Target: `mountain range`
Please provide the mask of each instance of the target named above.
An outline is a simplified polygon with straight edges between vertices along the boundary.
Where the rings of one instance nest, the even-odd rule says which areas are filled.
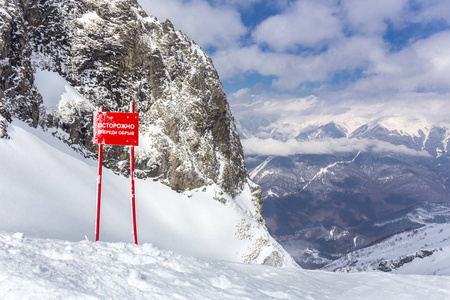
[[[445,102],[430,101],[430,111],[413,105],[403,106],[404,102],[371,104],[334,104],[326,105],[309,99],[297,101],[302,103],[297,110],[280,117],[273,117],[268,110],[260,109],[262,114],[240,119],[246,110],[237,104],[233,106],[241,135],[251,179],[261,186],[264,197],[264,217],[270,232],[290,252],[300,265],[307,268],[320,268],[352,251],[370,245],[397,233],[423,226],[422,222],[410,221],[407,216],[420,209],[440,216],[435,218],[441,222],[449,222],[447,206],[450,201],[449,141],[450,133],[447,117],[441,112],[435,113],[433,107],[446,108]],[[266,103],[246,103],[247,106],[271,106]]]

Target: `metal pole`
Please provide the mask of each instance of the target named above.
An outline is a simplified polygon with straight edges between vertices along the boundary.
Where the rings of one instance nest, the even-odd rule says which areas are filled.
[[[131,187],[132,207],[132,215],[133,225],[132,223],[133,231],[134,242],[136,245],[138,244],[137,237],[136,214],[135,199],[135,192],[134,171],[134,146],[131,146],[130,153],[130,166],[131,170],[130,174],[131,180]],[[131,101],[131,113],[135,113],[135,103]]]
[[[97,203],[96,222],[96,226],[95,230],[96,240],[97,242],[99,239],[99,235],[100,215],[101,193],[102,170],[102,153],[103,145],[99,143],[99,160],[98,167],[97,188]],[[101,112],[104,112],[104,108],[102,106],[101,108]]]

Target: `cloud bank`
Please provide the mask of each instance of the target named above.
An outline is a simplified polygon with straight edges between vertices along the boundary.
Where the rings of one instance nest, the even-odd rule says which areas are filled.
[[[398,153],[414,156],[428,156],[427,152],[419,151],[373,139],[351,138],[353,133],[363,126],[370,128],[380,126],[396,133],[399,137],[404,136],[409,140],[413,138],[420,140],[424,139],[434,127],[446,128],[450,133],[450,122],[448,115],[450,108],[450,103],[445,96],[433,94],[423,94],[419,97],[415,94],[405,94],[399,98],[388,102],[368,103],[343,102],[331,103],[324,101],[317,97],[311,96],[300,98],[286,94],[273,98],[271,94],[255,94],[249,89],[243,89],[229,95],[232,110],[243,138],[242,142],[246,154],[287,156],[297,154],[327,154],[347,152],[357,152]],[[335,124],[347,137],[334,139],[328,138],[320,138],[308,141],[296,141],[297,137],[314,131],[330,123]]]
[[[242,139],[244,151],[247,155],[280,156],[288,156],[298,154],[327,154],[359,152],[390,153],[402,154],[412,156],[417,156],[430,157],[429,153],[425,151],[417,151],[402,145],[395,145],[382,141],[367,139],[349,139],[345,138],[335,139],[327,139],[304,141],[289,140],[284,142],[270,138],[266,139],[254,138]]]

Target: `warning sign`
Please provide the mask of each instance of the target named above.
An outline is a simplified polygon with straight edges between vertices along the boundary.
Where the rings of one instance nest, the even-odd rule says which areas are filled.
[[[138,131],[139,127],[139,114],[137,113],[100,112],[97,112],[94,116],[94,142],[97,144],[122,145],[133,146],[138,146],[138,139],[139,135]]]

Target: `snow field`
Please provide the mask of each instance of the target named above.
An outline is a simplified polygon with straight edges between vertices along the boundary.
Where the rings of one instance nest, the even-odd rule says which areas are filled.
[[[87,241],[74,242],[45,239],[29,238],[20,233],[13,233],[0,232],[0,289],[3,299],[409,299],[450,299],[450,277],[442,276],[411,276],[380,273],[347,274],[272,267],[229,262],[218,260],[194,258],[159,249],[150,244],[137,245],[124,243],[91,242]]]

